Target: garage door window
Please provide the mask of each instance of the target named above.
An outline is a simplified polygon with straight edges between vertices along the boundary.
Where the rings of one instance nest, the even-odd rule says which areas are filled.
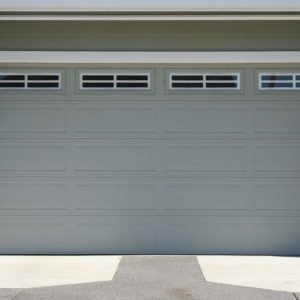
[[[61,89],[61,73],[49,73],[45,74],[31,73],[0,73],[0,89],[44,89],[48,90],[49,89]]]
[[[80,73],[80,90],[108,90],[106,89],[114,90],[119,90],[123,89],[132,90],[150,90],[150,74],[143,74],[135,73],[127,74],[117,73],[113,74],[105,73]]]
[[[259,76],[259,89],[262,90],[299,90],[300,88],[300,73],[260,73]]]
[[[201,73],[171,73],[169,80],[169,89],[172,90],[240,90],[240,74],[238,73],[207,74]]]

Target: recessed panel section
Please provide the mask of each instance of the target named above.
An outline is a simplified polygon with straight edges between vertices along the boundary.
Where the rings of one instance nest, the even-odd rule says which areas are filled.
[[[157,195],[156,186],[149,184],[102,183],[103,184],[78,184],[76,187],[75,199],[76,197],[76,208],[86,210],[92,209],[103,210],[152,210],[156,208]]]
[[[166,113],[166,131],[172,133],[188,132],[192,133],[196,132],[203,133],[243,133],[246,131],[245,122],[246,113],[244,108],[232,108],[216,106],[194,106],[196,107],[185,106],[181,107],[175,107],[167,108]]]
[[[267,145],[255,146],[254,150],[255,162],[255,171],[278,172],[300,172],[300,145],[289,145]]]
[[[149,108],[110,108],[88,107],[81,107],[77,109],[76,128],[76,132],[97,132],[102,133],[109,132],[122,133],[139,132],[143,132],[147,133],[156,131],[156,113],[155,109]]]
[[[291,223],[285,222],[287,223],[269,223],[265,223],[257,224],[255,227],[255,248],[257,253],[271,254],[278,255],[300,255],[300,224]]]
[[[175,254],[179,253],[182,254],[232,254],[243,251],[245,248],[246,241],[245,228],[243,224],[235,223],[237,224],[219,223],[207,223],[195,222],[185,223],[175,222],[169,224],[166,228],[166,242],[167,252]]]
[[[256,209],[261,210],[300,210],[300,184],[289,184],[279,183],[277,184],[257,184],[255,187],[255,205]]]
[[[272,106],[256,107],[255,112],[255,132],[260,133],[300,133],[300,106],[292,106],[286,105],[278,106],[274,105]]]
[[[54,220],[50,221],[32,220],[32,216],[25,219],[27,220],[19,220],[17,219],[9,221],[0,221],[0,254],[42,254],[59,253],[65,251],[65,228],[63,223]]]
[[[76,250],[83,253],[98,254],[130,254],[153,253],[156,248],[156,233],[154,225],[145,223],[141,220],[137,222],[131,221],[125,221],[121,222],[113,218],[109,221],[95,222],[91,221],[87,222],[77,222],[76,227],[76,241],[73,242],[76,244]]]
[[[76,171],[155,171],[155,151],[154,146],[148,145],[124,145],[82,145],[76,147],[74,161]]]
[[[64,108],[54,108],[38,107],[32,106],[34,107],[0,107],[0,132],[6,132],[10,133],[19,132],[43,132],[47,133],[60,132],[64,132],[66,124],[66,112]]]
[[[202,171],[212,171],[216,172],[229,171],[246,171],[245,154],[246,149],[242,146],[232,145],[225,145],[222,144],[218,145],[172,145],[166,147],[164,162],[167,171],[183,171],[187,172]]]
[[[66,209],[66,188],[64,185],[54,184],[41,184],[7,183],[0,183],[0,210],[13,209],[29,210],[33,209]]]
[[[56,145],[0,145],[0,171],[62,171],[66,169],[66,150],[64,146]]]
[[[246,206],[246,186],[242,184],[182,184],[169,184],[167,187],[167,191],[166,208],[170,210],[243,210]]]

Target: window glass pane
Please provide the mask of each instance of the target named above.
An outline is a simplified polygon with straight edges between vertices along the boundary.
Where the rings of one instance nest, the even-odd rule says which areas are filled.
[[[81,80],[82,88],[96,88],[103,89],[101,88],[118,89],[126,88],[129,89],[134,89],[149,88],[150,85],[149,80],[151,75],[137,74],[119,74],[89,74],[81,75]]]
[[[21,89],[19,88],[26,89],[59,89],[61,81],[61,74],[51,74],[43,73],[45,74],[31,73],[21,73],[17,70],[16,73],[10,72],[12,73],[4,74],[0,75],[0,88]],[[40,72],[40,70],[36,70],[36,72]]]
[[[234,81],[238,79],[237,76],[233,75],[207,75],[206,78],[206,80],[219,81],[217,80],[224,81]]]
[[[136,81],[144,81],[148,80],[148,76],[146,75],[118,75],[117,78],[117,80],[123,81],[121,80],[127,81],[131,81],[129,80]]]
[[[203,88],[203,83],[199,82],[173,82],[172,84],[172,88]]]
[[[291,75],[262,75],[261,78],[261,80],[265,80],[278,81],[288,81],[293,80],[293,76]]]
[[[23,75],[0,75],[0,79],[1,81],[4,80],[2,81],[9,80],[25,80],[25,76]]]
[[[209,88],[237,88],[237,83],[227,82],[218,82],[214,83],[210,82],[207,82],[206,87]]]
[[[87,88],[113,88],[114,86],[115,85],[111,82],[83,82],[82,85],[82,87]]]
[[[211,90],[216,89],[238,89],[239,85],[239,74],[235,74],[225,73],[215,74],[198,73],[194,74],[172,74],[170,79],[171,81],[171,89],[204,89],[202,90],[209,89]]]
[[[203,80],[203,76],[195,75],[173,75],[172,78],[172,80],[179,80],[177,81],[184,80],[182,81],[186,80],[188,81],[189,80]]]
[[[100,80],[98,81],[107,80],[112,80],[114,79],[113,75],[83,75],[82,78],[84,80]]]
[[[293,88],[293,83],[291,82],[262,82],[261,85],[262,88]]]
[[[58,88],[59,86],[60,85],[56,82],[28,82],[28,88]]]
[[[0,82],[0,88],[24,88],[25,86],[26,85],[22,82]]]
[[[56,81],[59,80],[59,76],[57,75],[28,75],[28,80],[36,81],[51,80],[49,81],[54,80]]]
[[[148,83],[146,82],[118,82],[117,84],[117,88],[146,88],[148,87]]]

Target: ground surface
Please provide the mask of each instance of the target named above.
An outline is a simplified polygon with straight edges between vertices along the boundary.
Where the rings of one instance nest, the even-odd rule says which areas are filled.
[[[300,293],[300,257],[259,256],[197,256],[203,274],[206,280],[210,282],[220,283],[250,287],[274,290]]]
[[[300,293],[297,298],[296,294],[285,292],[278,292],[260,289],[249,288],[206,282],[204,278],[197,260],[197,256],[124,256],[121,261],[118,269],[112,281],[50,287],[26,289],[0,289],[0,300],[57,300],[102,300],[100,299],[110,300],[194,300],[283,300],[300,300]]]
[[[108,281],[112,280],[118,267],[121,257],[122,256],[46,256],[43,255],[39,256],[0,256],[0,288],[28,288],[54,286],[86,283]]]

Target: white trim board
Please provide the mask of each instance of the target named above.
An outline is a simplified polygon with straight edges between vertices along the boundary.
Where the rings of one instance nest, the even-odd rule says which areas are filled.
[[[9,1],[0,1],[0,7],[1,11],[78,11],[96,11],[109,12],[116,11],[120,12],[133,11],[295,11],[300,9],[299,0],[223,0],[188,0],[182,1],[166,0],[162,1],[158,0],[116,0],[112,1],[108,0],[45,0],[41,1],[35,0],[11,0]]]
[[[243,64],[247,63],[254,64],[264,63],[277,64],[282,63],[286,64],[293,63],[300,63],[300,51],[279,51],[271,52],[267,51],[261,52],[254,52],[250,51],[240,52],[235,51],[225,52],[129,52],[112,52],[105,51],[101,52],[67,51],[0,51],[0,64],[4,65],[17,64],[41,64],[43,63],[50,64],[129,64],[133,63],[154,64],[187,64],[191,63],[206,64]]]
[[[192,15],[178,14],[172,15],[162,14],[156,15],[152,14],[146,15],[131,15],[133,14],[125,15],[88,15],[84,14],[76,15],[34,15],[30,14],[22,15],[15,15],[11,14],[5,15],[0,15],[0,20],[3,21],[239,21],[237,20],[246,21],[293,21],[300,20],[300,14],[283,14],[282,12],[279,14],[256,14],[258,15],[252,14],[221,14],[217,15],[213,14],[202,14],[198,15],[196,14]]]

